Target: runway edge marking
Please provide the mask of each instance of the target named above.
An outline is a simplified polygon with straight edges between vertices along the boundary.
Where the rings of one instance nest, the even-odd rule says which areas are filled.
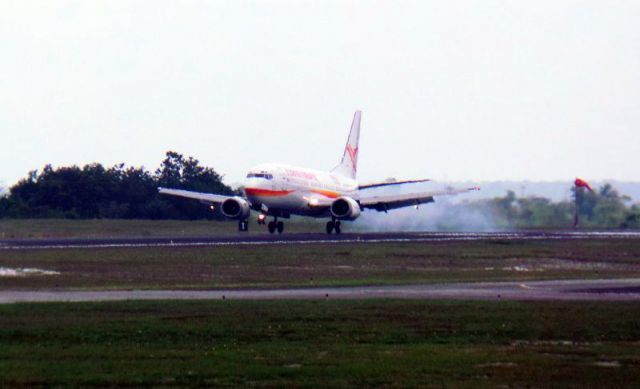
[[[352,239],[318,239],[296,240],[264,240],[216,241],[182,242],[128,243],[64,244],[41,245],[19,244],[10,245],[5,242],[0,242],[0,251],[17,250],[85,249],[98,248],[98,249],[119,248],[187,247],[245,246],[276,245],[297,245],[320,244],[326,243],[330,244],[367,243],[395,243],[424,242],[485,241],[506,240],[579,240],[596,238],[619,239],[640,239],[640,234],[630,233],[600,233],[596,234],[590,233],[568,233],[529,235],[522,233],[480,233],[469,235],[462,233],[453,233],[450,237],[436,232],[433,236],[425,237],[420,235],[410,238],[371,238],[358,236]]]

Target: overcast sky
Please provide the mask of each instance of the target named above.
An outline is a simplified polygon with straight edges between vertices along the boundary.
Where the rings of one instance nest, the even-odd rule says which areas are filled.
[[[249,166],[274,161],[328,170],[339,161],[354,110],[363,109],[359,172],[360,179],[429,177],[440,180],[570,180],[577,176],[594,179],[640,180],[640,1],[316,1],[14,1],[0,0],[0,181],[9,186],[32,170],[51,162],[55,166],[99,162],[109,165],[119,162],[155,169],[168,149],[193,156],[225,175],[227,183],[239,183]]]

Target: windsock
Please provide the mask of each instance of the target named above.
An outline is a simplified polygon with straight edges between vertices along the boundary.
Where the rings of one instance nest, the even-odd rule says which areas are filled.
[[[593,192],[593,190],[590,185],[586,181],[579,178],[576,178],[574,183],[576,187],[580,187],[585,188],[592,192]]]

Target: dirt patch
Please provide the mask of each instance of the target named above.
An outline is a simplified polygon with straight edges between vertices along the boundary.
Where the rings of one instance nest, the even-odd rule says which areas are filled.
[[[621,366],[621,363],[618,361],[598,361],[592,364],[595,366],[602,367],[617,368]]]
[[[517,367],[517,364],[512,362],[494,362],[492,363],[486,363],[477,365],[477,367],[482,368],[508,367],[509,368],[513,367]]]
[[[0,277],[16,277],[39,276],[47,276],[60,275],[60,272],[55,271],[36,268],[18,268],[0,267]]]

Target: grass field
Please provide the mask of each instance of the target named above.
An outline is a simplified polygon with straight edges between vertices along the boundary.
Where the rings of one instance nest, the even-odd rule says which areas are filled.
[[[640,239],[594,239],[589,240],[433,242],[362,244],[330,244],[202,247],[198,248],[132,248],[0,251],[0,267],[17,268],[35,268],[59,272],[59,275],[50,275],[15,277],[0,277],[0,289],[41,289],[84,288],[107,289],[138,288],[186,289],[386,284],[449,282],[456,281],[479,281],[590,278],[617,278],[640,277]]]
[[[640,385],[640,302],[508,302],[384,300],[348,301],[225,301],[202,301],[18,304],[0,305],[0,387],[57,386],[390,387],[629,387]],[[0,277],[0,291],[12,289],[188,289],[425,283],[472,281],[640,277],[640,239],[593,239],[587,240],[485,241],[376,244],[339,244],[39,250],[0,251],[0,268],[35,268],[60,272],[56,275]],[[42,221],[0,222],[0,233],[21,238],[139,236],[203,235],[235,233],[235,224],[203,222]],[[315,225],[293,224],[305,232]]]
[[[124,237],[209,236],[233,235],[238,233],[236,221],[214,221],[202,220],[190,221],[168,220],[124,220],[104,219],[82,220],[48,219],[0,219],[0,239],[58,238],[101,238]],[[324,225],[320,220],[293,218],[285,223],[287,233],[306,232],[324,232]],[[250,225],[251,233],[258,233],[269,234],[265,226],[258,226],[252,218]]]
[[[427,302],[386,300],[382,301],[256,302],[224,301],[208,302],[138,302],[79,304],[24,304],[0,306],[0,386],[86,386],[199,385],[277,387],[352,387],[375,386],[401,387],[416,386],[495,387],[499,385],[543,387],[634,387],[640,383],[640,303]]]

